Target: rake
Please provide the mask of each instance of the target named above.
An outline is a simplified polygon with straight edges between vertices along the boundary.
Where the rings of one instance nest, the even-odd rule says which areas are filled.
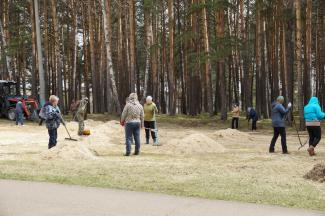
[[[300,145],[301,146],[297,149],[299,150],[303,148],[308,142],[308,138],[304,144],[302,144],[301,138],[299,132],[294,118],[293,117],[293,122],[296,132],[297,133]]]
[[[65,123],[64,122],[64,126],[69,137],[67,138],[65,138],[65,140],[74,141],[79,141],[76,139],[72,138],[68,129],[67,128]]]

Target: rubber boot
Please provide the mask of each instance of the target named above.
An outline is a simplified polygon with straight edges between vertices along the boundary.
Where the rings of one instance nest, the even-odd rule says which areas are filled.
[[[158,139],[156,139],[158,138],[154,139],[154,141],[153,145],[157,145],[155,146],[160,145],[158,143]]]
[[[146,138],[146,144],[149,144],[149,138]]]

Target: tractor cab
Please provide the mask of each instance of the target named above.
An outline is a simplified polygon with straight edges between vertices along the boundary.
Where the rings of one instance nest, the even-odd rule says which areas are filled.
[[[39,108],[37,101],[33,99],[26,96],[22,96],[18,93],[17,88],[17,83],[13,81],[0,80],[0,111],[1,115],[6,117],[11,120],[15,120],[16,116],[15,111],[16,105],[20,100],[23,104],[24,112],[24,117],[27,119],[37,119],[38,117],[37,112]]]
[[[16,82],[12,81],[8,81],[0,80],[0,97],[15,96],[17,96],[17,86]]]

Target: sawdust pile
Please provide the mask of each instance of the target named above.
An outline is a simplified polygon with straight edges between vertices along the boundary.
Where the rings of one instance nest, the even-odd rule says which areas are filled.
[[[51,149],[46,151],[42,153],[41,157],[45,160],[61,159],[66,160],[93,160],[97,158],[94,154],[89,148],[82,144],[75,142],[76,143],[70,142],[64,142]]]
[[[317,181],[323,183],[325,182],[325,163],[319,163],[321,164],[316,164],[312,170],[307,173],[304,177],[305,178],[310,180]]]
[[[63,140],[58,140],[58,145],[55,147],[42,153],[40,158],[47,160],[63,159],[64,160],[90,160],[97,159],[96,152],[100,152],[104,150],[111,150],[115,148],[118,144],[122,143],[123,139],[123,128],[119,126],[119,122],[115,121],[105,122],[107,123],[92,120],[88,120],[84,123],[86,124],[86,128],[90,128],[91,132],[91,135],[87,137],[77,137],[75,134],[77,133],[78,125],[76,122],[69,122],[67,126],[73,137],[79,140],[76,142]],[[65,131],[60,127],[60,133],[65,134]]]
[[[215,131],[213,134],[216,138],[225,139],[231,139],[229,140],[238,139],[245,139],[252,140],[252,138],[250,134],[239,131],[235,129],[233,129],[227,128],[229,129]]]
[[[168,141],[164,146],[163,144],[163,149],[167,152],[169,152],[181,154],[191,154],[212,153],[221,153],[225,151],[225,147],[221,145],[209,137],[201,133],[193,133],[181,139],[172,139]]]

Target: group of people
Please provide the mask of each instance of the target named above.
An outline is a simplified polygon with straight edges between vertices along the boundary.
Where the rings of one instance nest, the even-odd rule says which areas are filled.
[[[65,125],[66,126],[59,107],[58,105],[59,101],[58,97],[54,95],[50,96],[49,101],[44,104],[39,113],[40,121],[39,125],[41,126],[45,120],[46,126],[47,130],[48,128],[49,139],[48,148],[50,149],[56,146],[58,134],[57,131],[61,124]],[[73,101],[71,105],[70,110],[73,115],[73,120],[78,121],[79,124],[78,135],[83,135],[84,133],[84,118],[87,110],[88,98],[84,98],[84,99],[77,101]]]
[[[304,117],[306,126],[309,136],[309,145],[308,152],[310,156],[315,156],[315,148],[321,140],[321,120],[325,118],[325,113],[322,111],[317,97],[312,97],[309,102],[304,108]],[[272,103],[272,110],[271,114],[273,130],[273,136],[269,148],[269,153],[275,153],[275,145],[277,140],[280,135],[281,137],[282,154],[289,154],[287,146],[285,120],[292,107],[292,103],[289,102],[287,108],[284,107],[285,100],[283,96],[279,96],[276,101]],[[234,104],[232,112],[233,116],[231,126],[232,129],[238,129],[238,125],[240,114],[240,108],[238,104]],[[247,117],[248,121],[252,120],[252,131],[256,130],[257,128],[256,124],[258,120],[258,115],[254,108],[250,107],[252,108],[248,108],[248,113]]]
[[[153,145],[158,145],[158,131],[156,123],[156,116],[158,109],[151,96],[148,96],[144,105],[142,106],[139,101],[136,93],[131,93],[127,99],[121,117],[121,125],[125,127],[125,135],[126,151],[125,156],[130,156],[132,148],[133,140],[135,143],[135,148],[134,155],[139,155],[141,146],[140,136],[142,128],[145,128],[146,144],[149,144],[151,135],[153,141]],[[325,118],[325,113],[322,111],[317,97],[312,97],[309,102],[304,108],[304,117],[309,136],[309,145],[308,152],[310,156],[315,156],[315,148],[321,140],[321,120]],[[289,102],[285,109],[284,104],[285,100],[283,96],[279,96],[272,105],[272,112],[271,114],[273,130],[273,136],[269,148],[269,153],[274,153],[277,139],[281,135],[282,154],[288,154],[286,134],[285,120],[293,105]],[[49,149],[57,145],[57,130],[61,124],[65,124],[58,106],[59,97],[52,95],[42,108],[40,113],[41,121],[45,121],[49,136]],[[78,134],[83,136],[84,126],[84,119],[86,112],[88,101],[88,97],[82,100],[73,102],[70,108],[75,120],[79,121],[79,127]],[[241,110],[238,104],[234,104],[232,112],[233,116],[231,127],[238,130],[239,119]],[[256,123],[258,119],[256,111],[252,108],[248,108],[248,121],[252,120],[252,130],[256,130]],[[23,110],[23,105],[21,101],[16,104],[16,124],[23,124],[22,116]]]
[[[150,140],[150,133],[153,140],[153,145],[158,145],[158,141],[156,121],[156,114],[158,113],[158,109],[151,96],[146,97],[146,102],[143,107],[139,101],[136,93],[131,93],[127,99],[126,104],[123,110],[121,117],[121,125],[125,127],[126,151],[125,156],[130,156],[131,154],[133,139],[135,143],[135,148],[134,155],[139,155],[140,153],[141,144],[140,140],[141,128],[145,127],[146,139],[146,144],[149,144]]]
[[[239,119],[241,111],[239,106],[236,102],[233,106],[232,113],[232,119],[231,128],[234,129],[238,129],[239,125]],[[251,119],[252,121],[252,128],[251,126],[252,131],[256,131],[257,129],[257,125],[258,117],[257,113],[253,107],[249,107],[247,111],[247,119],[249,123]]]
[[[304,116],[305,122],[309,136],[309,145],[308,152],[310,156],[316,156],[315,149],[321,139],[321,120],[325,118],[325,113],[322,111],[317,97],[312,97],[309,102],[304,108]],[[284,96],[279,96],[276,101],[276,102],[272,104],[272,125],[274,130],[274,134],[269,148],[269,153],[274,153],[275,144],[279,136],[281,136],[281,140],[282,150],[283,154],[288,154],[286,140],[285,117],[289,112],[292,107],[292,103],[288,103],[287,109],[284,106]]]

